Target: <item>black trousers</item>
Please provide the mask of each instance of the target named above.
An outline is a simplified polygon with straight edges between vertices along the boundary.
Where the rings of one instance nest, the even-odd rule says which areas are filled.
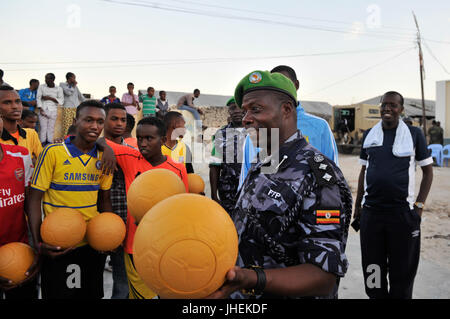
[[[100,299],[104,297],[103,282],[103,274],[106,256],[92,249],[88,244],[77,248],[67,254],[53,258],[44,256],[41,271],[41,277],[42,299]]]
[[[412,298],[414,280],[418,267],[420,255],[420,229],[421,217],[407,206],[388,210],[378,210],[370,207],[363,207],[361,214],[360,237],[362,257],[362,264],[364,276],[366,293],[371,298],[385,298],[408,299]]]
[[[25,300],[38,299],[38,292],[37,279],[39,275],[37,275],[31,280],[23,285],[7,291],[5,292],[0,291],[0,300],[2,299],[13,300]]]

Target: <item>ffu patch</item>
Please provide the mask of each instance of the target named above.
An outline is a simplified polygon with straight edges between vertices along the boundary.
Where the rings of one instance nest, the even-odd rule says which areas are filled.
[[[102,161],[98,160],[95,165],[98,170],[102,169],[101,168],[101,162]]]
[[[280,198],[281,198],[281,194],[277,192],[272,190],[269,187],[269,192],[267,194],[268,196],[277,200]]]
[[[316,213],[316,223],[319,224],[339,224],[340,222],[340,210],[317,210]]]

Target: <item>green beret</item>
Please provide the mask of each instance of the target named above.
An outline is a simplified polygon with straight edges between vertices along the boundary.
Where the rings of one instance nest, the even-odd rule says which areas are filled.
[[[244,77],[238,84],[235,91],[234,97],[238,106],[242,107],[243,96],[247,93],[257,90],[271,90],[280,92],[285,94],[292,98],[295,106],[297,105],[297,92],[295,86],[292,81],[281,73],[271,73],[268,71],[253,71]]]
[[[226,106],[228,106],[233,103],[237,103],[236,102],[234,97],[232,97],[226,102]]]

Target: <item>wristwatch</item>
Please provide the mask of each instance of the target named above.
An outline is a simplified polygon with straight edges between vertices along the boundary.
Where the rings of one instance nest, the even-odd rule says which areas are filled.
[[[423,209],[424,207],[424,203],[422,202],[415,202],[414,205],[415,206],[420,209]]]
[[[257,275],[257,280],[256,284],[253,288],[249,289],[243,289],[240,291],[244,294],[251,296],[261,295],[266,285],[266,276],[264,271],[262,267],[254,265],[252,265],[247,269],[251,269],[255,271]]]

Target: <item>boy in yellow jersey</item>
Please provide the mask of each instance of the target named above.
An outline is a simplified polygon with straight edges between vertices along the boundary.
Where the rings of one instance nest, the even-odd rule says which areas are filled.
[[[24,128],[18,125],[18,121],[21,120],[23,106],[18,93],[11,87],[7,86],[0,87],[0,114],[3,118],[4,126],[3,132],[0,136],[0,143],[11,145],[19,145],[27,148],[34,164],[42,150],[42,146],[37,133],[34,129]]]
[[[41,200],[43,205],[44,215],[47,216],[60,207],[68,207],[78,210],[83,216],[87,222],[99,212],[112,211],[109,192],[113,176],[104,174],[101,169],[101,162],[103,154],[97,147],[96,141],[103,129],[105,118],[105,112],[102,104],[93,100],[82,102],[78,107],[76,113],[76,135],[69,137],[62,143],[48,145],[40,155],[31,182],[30,200],[28,206],[30,213],[30,221],[34,243],[39,243],[39,257],[42,261],[41,278],[42,295],[43,299],[69,299],[80,298],[99,299],[103,297],[103,272],[106,255],[93,250],[85,240],[75,247],[64,249],[43,243],[40,236],[41,216]]]
[[[188,173],[194,173],[192,162],[192,156],[191,152],[189,148],[182,140],[183,136],[185,133],[185,121],[181,113],[173,111],[170,111],[165,115],[163,120],[166,127],[166,136],[165,143],[162,145],[161,150],[163,155],[169,156],[176,162],[184,164]]]

